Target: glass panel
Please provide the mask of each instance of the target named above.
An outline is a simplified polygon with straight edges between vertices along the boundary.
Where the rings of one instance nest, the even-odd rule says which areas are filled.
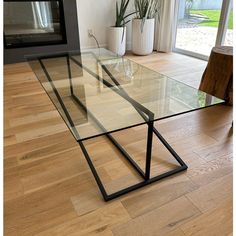
[[[231,5],[229,15],[227,26],[227,28],[224,41],[223,44],[225,46],[233,46],[233,5],[231,0]]]
[[[59,42],[60,44],[64,39],[65,37],[62,25],[61,26],[62,17],[60,14],[61,6],[59,1],[4,1],[4,31],[6,47],[28,46],[35,45],[41,43],[47,43],[47,44]]]
[[[80,54],[73,52],[42,57],[43,56],[30,57],[29,63],[34,72],[77,140],[81,140],[106,133],[145,123],[149,120],[156,120],[216,104],[224,102],[222,100],[214,97],[149,69],[127,59],[118,57],[108,51],[102,49]]]
[[[180,0],[177,29],[176,38],[176,48],[208,56],[210,55],[211,50],[215,45],[218,28],[220,17],[222,4],[222,0],[204,0],[206,1],[198,0]]]

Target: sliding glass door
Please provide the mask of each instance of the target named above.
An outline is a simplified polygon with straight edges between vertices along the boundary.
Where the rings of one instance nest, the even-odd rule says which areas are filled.
[[[189,55],[198,57],[203,59],[207,59],[210,54],[212,48],[216,45],[233,45],[233,19],[232,0],[177,0],[176,15],[176,27],[175,36],[174,51],[175,51]]]
[[[232,2],[233,3],[231,0],[231,6],[230,4],[229,11],[227,12],[228,16],[227,14],[226,25],[226,29],[223,36],[222,41],[222,45],[229,46],[233,46],[233,6]]]

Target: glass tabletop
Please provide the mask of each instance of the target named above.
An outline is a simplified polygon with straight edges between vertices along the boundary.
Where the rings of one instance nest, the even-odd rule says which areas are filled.
[[[80,53],[75,51],[52,54],[27,56],[27,60],[39,81],[71,131],[76,139],[78,141],[147,123],[218,104],[223,103],[224,101],[159,73],[149,69],[124,57],[120,57],[105,49],[100,48],[86,51]]]

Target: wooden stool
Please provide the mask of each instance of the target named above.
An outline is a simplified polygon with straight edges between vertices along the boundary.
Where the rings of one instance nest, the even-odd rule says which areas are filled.
[[[208,64],[203,74],[199,89],[205,92],[217,97],[225,100],[228,105],[233,105],[233,47],[225,46],[221,46],[219,47],[215,47],[212,49]]]

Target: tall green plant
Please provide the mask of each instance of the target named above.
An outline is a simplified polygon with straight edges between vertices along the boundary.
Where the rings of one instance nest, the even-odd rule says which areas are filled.
[[[129,16],[135,13],[136,12],[131,13],[127,15],[125,15],[127,10],[127,8],[129,4],[130,0],[121,0],[120,6],[119,8],[117,0],[116,2],[116,20],[115,27],[123,27],[131,20],[126,20]]]
[[[159,19],[160,5],[160,1],[158,0],[134,0],[135,9],[136,11],[136,15],[137,19],[142,19],[141,30],[142,32],[143,30],[143,29],[145,22],[146,19],[151,19],[156,17],[157,15]]]
[[[129,4],[130,0],[121,0],[120,4],[120,8],[118,5],[118,3],[116,0],[116,20],[115,27],[123,27],[122,41],[123,43],[124,34],[125,30],[124,28],[127,23],[131,21],[126,19],[128,18],[128,17],[136,13],[137,12],[133,12],[129,14],[125,15],[127,10],[127,8]]]

